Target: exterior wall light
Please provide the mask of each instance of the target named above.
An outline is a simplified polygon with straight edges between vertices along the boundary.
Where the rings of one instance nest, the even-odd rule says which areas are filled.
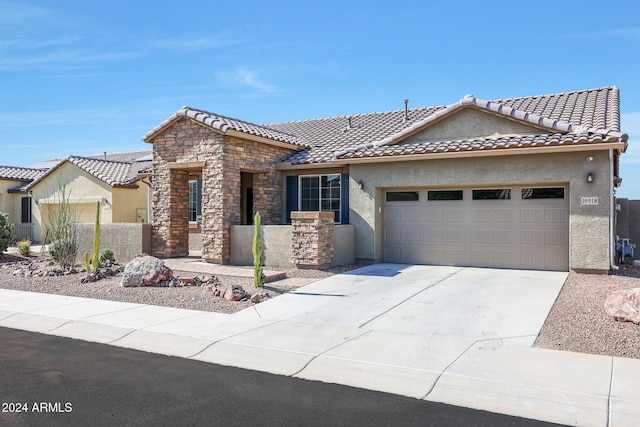
[[[358,183],[358,187],[361,191],[363,189],[364,185],[362,180],[359,180]]]
[[[593,183],[594,181],[594,176],[593,172],[589,172],[586,177],[586,182],[589,183]]]

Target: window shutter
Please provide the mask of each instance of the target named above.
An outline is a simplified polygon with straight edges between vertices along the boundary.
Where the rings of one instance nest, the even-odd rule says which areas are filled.
[[[340,189],[341,187],[341,224],[349,224],[349,173],[342,173],[341,176]]]
[[[285,219],[287,224],[291,224],[291,211],[298,211],[298,176],[286,176],[286,217]]]

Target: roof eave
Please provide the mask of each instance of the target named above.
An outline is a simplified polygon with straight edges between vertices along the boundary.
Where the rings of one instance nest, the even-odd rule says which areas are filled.
[[[232,137],[236,137],[252,141],[257,142],[288,149],[296,151],[301,151],[305,149],[305,147],[298,145],[259,136],[239,131],[233,130],[227,130],[224,134]]]
[[[476,157],[501,156],[525,154],[545,154],[565,152],[580,152],[617,149],[620,154],[627,144],[621,141],[571,145],[560,145],[540,147],[511,148],[501,149],[478,150],[456,151],[448,151],[433,153],[376,156],[360,157],[355,158],[333,159],[330,163],[337,165],[359,163],[370,163],[393,162],[424,160],[431,160],[447,158]]]

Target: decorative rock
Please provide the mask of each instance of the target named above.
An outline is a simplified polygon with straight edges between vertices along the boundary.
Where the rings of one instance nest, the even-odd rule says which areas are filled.
[[[172,270],[165,266],[162,260],[148,255],[138,255],[125,267],[121,284],[123,287],[138,286],[152,286],[168,280],[172,278],[173,274]]]
[[[250,296],[246,292],[241,286],[237,285],[233,285],[227,289],[224,295],[224,298],[230,301],[239,301],[247,298]]]
[[[255,294],[250,298],[250,302],[254,303],[258,303],[261,302],[262,299],[260,295],[259,294]]]
[[[616,320],[632,322],[636,324],[640,324],[640,288],[634,288],[632,289],[616,291],[607,296],[604,303],[607,314]]]

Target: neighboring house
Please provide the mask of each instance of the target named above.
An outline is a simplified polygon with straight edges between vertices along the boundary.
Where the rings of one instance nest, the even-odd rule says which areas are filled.
[[[143,141],[153,144],[153,254],[168,257],[185,255],[188,251],[189,181],[202,179],[201,201],[203,258],[214,263],[230,262],[230,226],[250,223],[253,213],[260,212],[264,224],[288,224],[293,211],[334,211],[335,223],[355,226],[355,258],[377,262],[412,263],[554,270],[608,271],[613,260],[615,188],[620,185],[619,157],[627,148],[627,135],[620,132],[619,89],[613,86],[572,92],[487,101],[468,95],[453,104],[433,107],[407,108],[385,112],[260,125],[185,106],[144,136]]]
[[[42,241],[46,239],[46,226],[52,211],[65,198],[81,223],[91,223],[95,222],[96,202],[101,201],[101,224],[146,222],[150,219],[148,214],[150,181],[146,180],[137,174],[152,165],[151,151],[137,151],[139,152],[107,154],[86,157],[74,156],[50,162],[51,166],[47,170],[22,168],[0,167],[0,177],[10,176],[12,170],[15,178],[21,178],[14,172],[23,171],[22,179],[15,179],[13,187],[1,187],[0,200],[6,200],[5,206],[14,212],[9,220],[17,224],[17,238],[29,238],[34,241]]]
[[[32,239],[33,235],[32,230],[32,205],[30,196],[20,191],[20,189],[32,182],[46,172],[46,169],[29,168],[8,166],[0,166],[0,212],[9,214],[9,222],[14,224],[15,228],[14,233],[17,240],[28,239]]]

